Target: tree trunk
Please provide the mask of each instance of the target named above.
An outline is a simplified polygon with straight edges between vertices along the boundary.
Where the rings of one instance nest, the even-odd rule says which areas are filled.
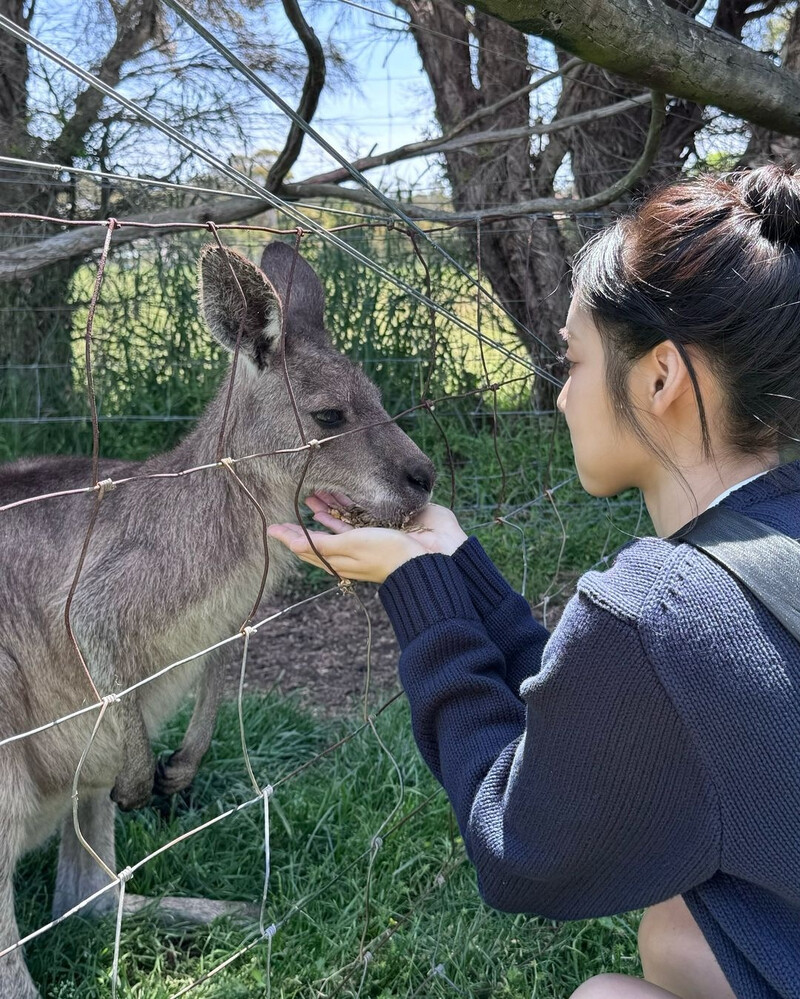
[[[800,141],[798,137],[786,135],[760,126],[753,126],[750,141],[740,164],[746,166],[755,167],[770,162],[775,162],[800,167]],[[791,17],[781,52],[781,64],[784,69],[800,76],[800,6]]]
[[[80,258],[57,261],[48,268],[23,279],[0,284],[0,310],[3,332],[0,341],[0,368],[6,369],[5,394],[0,399],[1,415],[40,416],[63,415],[74,411],[71,289]],[[29,68],[26,46],[4,34],[0,76],[0,149],[8,154],[71,166],[83,150],[84,139],[102,111],[103,95],[88,87],[77,95],[72,115],[67,119],[58,135],[45,146],[27,132]],[[0,210],[68,218],[75,216],[76,206],[71,182],[59,184],[38,172],[29,176],[19,170],[0,168]],[[118,85],[123,67],[161,32],[157,0],[131,0],[116,8],[117,34],[96,73],[111,86]],[[17,248],[30,236],[41,234],[41,224],[12,219],[0,220],[0,249]],[[0,12],[28,31],[30,15],[25,13],[25,0],[0,0]],[[13,182],[2,183],[7,176]]]
[[[471,25],[464,8],[452,0],[395,0],[411,17],[411,30],[434,95],[437,117],[444,134],[461,124],[469,116],[526,87],[530,77],[525,36],[497,20],[477,12]],[[535,364],[548,370],[559,351],[558,331],[563,324],[568,304],[567,268],[564,242],[558,224],[550,217],[487,223],[480,229],[481,270],[515,323],[515,333],[526,345]],[[535,189],[530,156],[530,138],[522,138],[509,142],[444,153],[445,165],[455,207],[461,211],[474,211],[534,197]],[[504,105],[474,127],[483,130],[489,125],[498,130],[528,126],[530,106],[528,95],[522,95]],[[544,379],[536,378],[534,390],[535,405],[548,409],[554,406],[554,387]],[[477,59],[471,67],[469,41],[477,42]],[[467,237],[476,251],[477,234],[473,229]]]

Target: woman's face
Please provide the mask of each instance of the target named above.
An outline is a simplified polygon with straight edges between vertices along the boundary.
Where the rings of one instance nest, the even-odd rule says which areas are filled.
[[[557,407],[564,414],[570,432],[577,471],[582,485],[587,492],[596,496],[612,496],[627,488],[641,484],[642,461],[646,458],[641,441],[617,418],[607,387],[605,351],[599,333],[590,313],[579,304],[576,296],[572,301],[562,335],[565,341],[569,376],[558,398]]]

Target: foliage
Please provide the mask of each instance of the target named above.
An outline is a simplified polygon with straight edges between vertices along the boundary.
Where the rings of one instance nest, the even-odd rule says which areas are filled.
[[[136,460],[173,446],[197,418],[219,386],[229,358],[210,337],[197,316],[196,260],[205,235],[186,234],[120,248],[106,266],[95,323],[92,353],[94,383],[101,423],[102,454]],[[322,276],[326,288],[328,321],[335,344],[355,359],[380,386],[388,412],[398,413],[418,404],[431,367],[431,318],[426,308],[328,244],[308,239],[302,250]],[[86,265],[75,272],[66,306],[71,315],[72,357],[65,359],[70,376],[68,392],[61,392],[59,413],[42,409],[41,398],[48,398],[47,379],[63,371],[43,364],[9,371],[0,382],[0,416],[9,422],[0,446],[0,460],[36,453],[87,453],[91,446],[86,393],[85,330],[96,268]],[[485,380],[475,339],[439,317],[435,319],[437,347],[427,395],[432,398],[474,391]],[[421,266],[406,237],[364,230],[348,237],[406,283],[425,286]],[[426,260],[438,303],[474,324],[475,306],[470,281],[432,252]],[[491,378],[499,381],[525,372],[487,347]],[[257,234],[225,233],[227,240],[257,260],[264,245]],[[525,382],[516,382],[501,393],[501,401],[513,404],[525,397]],[[495,325],[488,310],[487,332],[519,352],[513,338]],[[473,395],[460,408],[473,411],[478,398]],[[63,306],[53,303],[54,314]]]

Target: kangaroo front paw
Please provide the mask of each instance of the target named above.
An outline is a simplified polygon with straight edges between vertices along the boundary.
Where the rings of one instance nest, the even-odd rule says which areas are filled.
[[[110,794],[111,799],[124,811],[134,810],[143,807],[148,804],[152,796],[154,783],[153,770],[148,773],[136,775],[119,774]]]
[[[154,784],[155,793],[165,795],[171,795],[187,789],[191,784],[197,772],[197,763],[182,756],[181,751],[177,751],[166,759],[159,760],[156,769]]]

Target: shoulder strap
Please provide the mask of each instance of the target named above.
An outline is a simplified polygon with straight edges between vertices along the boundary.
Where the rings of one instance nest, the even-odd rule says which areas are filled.
[[[796,639],[800,642],[800,543],[760,522],[717,505],[700,515],[692,528],[680,536],[674,535],[672,540],[686,542],[701,550],[723,567],[752,592]]]

